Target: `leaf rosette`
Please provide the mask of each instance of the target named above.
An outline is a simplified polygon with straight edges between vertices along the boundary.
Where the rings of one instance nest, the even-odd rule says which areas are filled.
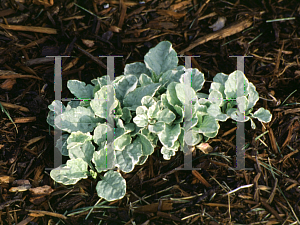
[[[268,110],[261,108],[252,113],[254,107],[260,98],[255,87],[240,70],[227,75],[219,72],[213,79],[208,94],[200,92],[205,82],[204,74],[195,68],[186,68],[178,64],[178,57],[170,42],[164,41],[148,51],[144,58],[144,63],[138,62],[127,64],[124,70],[124,74],[117,77],[112,82],[108,75],[91,80],[91,85],[77,80],[68,80],[67,86],[72,94],[80,100],[68,102],[66,106],[60,101],[55,100],[48,106],[49,110],[47,121],[53,128],[62,130],[62,135],[56,144],[62,154],[70,158],[66,163],[51,171],[50,176],[54,180],[65,185],[73,185],[89,176],[95,179],[99,179],[96,189],[98,196],[108,201],[112,201],[123,198],[126,192],[126,181],[118,171],[125,173],[133,171],[136,165],[141,165],[145,163],[149,155],[153,154],[155,147],[160,146],[160,152],[165,160],[169,160],[179,150],[185,152],[185,145],[194,146],[217,136],[220,127],[219,121],[223,122],[230,118],[239,122],[251,121],[251,125],[254,130],[255,125],[252,119],[256,118],[261,122],[270,122],[272,117]],[[107,159],[113,159],[113,163],[109,163]],[[107,167],[112,164],[112,168]]]

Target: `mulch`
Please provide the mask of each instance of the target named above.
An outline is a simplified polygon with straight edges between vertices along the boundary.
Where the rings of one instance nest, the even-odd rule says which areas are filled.
[[[296,0],[229,1],[205,0],[156,0],[152,1],[104,0],[83,1],[61,0],[1,0],[0,5],[0,157],[0,225],[53,224],[200,224],[300,224],[300,171],[300,135],[300,107],[300,62],[300,3]],[[192,58],[192,66],[205,74],[206,82],[202,92],[207,93],[214,75],[221,72],[228,74],[236,70],[237,62],[236,56],[244,56],[245,76],[255,85],[260,97],[255,110],[262,106],[272,112],[272,121],[266,124],[255,121],[256,129],[251,129],[250,122],[245,123],[246,167],[253,170],[233,170],[235,162],[236,124],[230,120],[222,123],[218,135],[208,141],[208,150],[196,145],[193,152],[193,167],[202,170],[175,170],[184,166],[184,156],[181,151],[169,161],[163,160],[158,147],[144,165],[136,167],[133,172],[123,175],[127,182],[127,193],[123,199],[112,202],[100,201],[95,189],[97,183],[92,178],[80,181],[74,187],[55,184],[46,169],[54,166],[54,150],[53,130],[47,123],[48,106],[54,99],[54,60],[50,56],[64,55],[62,62],[63,98],[73,97],[66,87],[67,80],[76,79],[89,83],[93,79],[106,74],[106,58],[97,56],[123,56],[115,58],[115,75],[121,75],[126,64],[142,60],[148,50],[164,40],[170,41],[178,55],[201,56]],[[225,26],[217,31],[212,25],[218,20],[225,20]],[[180,57],[179,64],[184,65],[184,58]]]

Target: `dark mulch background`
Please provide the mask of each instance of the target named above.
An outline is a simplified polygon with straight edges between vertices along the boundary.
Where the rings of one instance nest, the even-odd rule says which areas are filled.
[[[0,111],[0,224],[194,224],[299,224],[300,212],[299,131],[300,67],[300,5],[297,0],[225,1],[210,0],[164,1],[114,1],[96,0],[92,1],[72,0],[0,0],[0,102],[17,126],[17,130],[4,111]],[[248,146],[246,153],[246,166],[255,170],[228,170],[235,164],[235,123],[229,120],[221,125],[218,136],[208,141],[213,149],[213,154],[205,154],[197,147],[194,152],[194,167],[203,168],[197,173],[190,171],[175,171],[174,169],[183,165],[183,154],[179,153],[168,161],[164,161],[158,148],[145,165],[136,167],[132,173],[123,174],[127,181],[127,194],[124,199],[102,205],[114,207],[94,208],[89,215],[90,209],[99,199],[95,190],[96,182],[91,179],[83,180],[70,187],[54,184],[45,168],[53,168],[53,130],[46,122],[48,106],[54,99],[54,59],[44,57],[54,55],[71,55],[63,59],[62,68],[63,88],[62,97],[72,97],[65,86],[68,79],[78,79],[87,83],[92,79],[106,74],[106,59],[96,57],[100,55],[119,55],[124,57],[116,59],[115,66],[116,77],[122,74],[125,64],[142,60],[146,52],[162,40],[169,40],[179,54],[202,56],[193,58],[192,65],[204,73],[207,81],[211,81],[217,72],[232,73],[236,68],[236,58],[231,56],[245,55],[253,57],[245,59],[245,73],[250,82],[254,83],[261,98],[254,108],[264,107],[271,111],[273,117],[270,123],[264,125],[255,120],[257,128],[252,130],[248,121],[245,125],[245,135]],[[226,17],[226,23],[224,29],[214,32],[210,27],[219,17]],[[241,186],[245,186],[228,196],[224,194]],[[206,81],[204,91],[208,91],[210,83]],[[267,21],[281,18],[291,18],[280,21]],[[179,63],[184,65],[183,57]],[[265,131],[269,131],[258,139]]]

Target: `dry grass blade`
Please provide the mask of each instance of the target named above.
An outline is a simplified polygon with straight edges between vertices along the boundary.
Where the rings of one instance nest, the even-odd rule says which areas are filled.
[[[5,109],[1,103],[0,101],[0,107],[2,112],[6,114],[9,119],[14,125],[17,132],[18,134],[18,130],[16,125],[12,119],[9,114]],[[9,104],[10,106],[13,104]],[[7,104],[6,105],[7,107]]]

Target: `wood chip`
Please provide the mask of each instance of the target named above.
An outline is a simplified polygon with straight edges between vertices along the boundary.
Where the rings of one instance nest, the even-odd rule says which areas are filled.
[[[135,209],[134,210],[138,212],[157,212],[158,210],[159,203],[153,203],[149,205],[146,205],[138,207]],[[161,211],[168,211],[173,209],[172,205],[174,204],[170,201],[168,200],[166,201],[162,201],[161,204]]]
[[[213,207],[223,207],[228,208],[229,206],[228,204],[216,203],[203,203],[201,204]],[[245,205],[237,204],[230,204],[230,208],[245,208]]]
[[[217,40],[222,39],[229,36],[233,35],[240,32],[245,29],[251,26],[252,24],[252,20],[250,19],[245,19],[247,20],[240,21],[230,26],[223,29],[209,34],[197,39],[185,49],[178,53],[179,55],[183,55],[185,52],[189,51],[197,46],[207,42],[211,40]]]
[[[57,30],[52,28],[39,27],[29,26],[14,25],[10,25],[0,24],[0,28],[1,27],[8,30],[20,31],[35,32],[40,33],[53,34],[57,34]]]
[[[4,9],[6,10],[1,10],[0,13],[0,17],[5,17],[15,13],[15,10],[11,9]]]
[[[126,12],[127,8],[126,3],[125,5],[124,0],[119,1],[121,2],[121,12],[119,21],[118,26],[120,28],[124,27],[123,26],[124,20],[126,16]]]
[[[157,14],[165,16],[166,15],[173,17],[175,19],[179,19],[187,15],[185,14],[187,13],[180,13],[170,10],[157,10]]]
[[[211,186],[199,172],[195,170],[192,170],[192,174],[198,179],[199,179],[200,182],[208,188],[211,187]]]
[[[42,78],[32,75],[25,75],[19,74],[9,70],[0,70],[0,79],[12,79],[21,78],[19,79],[31,78],[35,79],[42,80]]]
[[[44,186],[34,188],[30,188],[30,190],[29,190],[32,196],[46,195],[50,195],[54,190],[48,185],[44,185]]]
[[[15,109],[25,112],[29,112],[29,109],[25,107],[9,103],[4,102],[0,102],[1,105],[6,108],[11,109]]]
[[[14,123],[27,123],[36,121],[36,117],[22,117],[18,118],[14,118]]]
[[[31,145],[45,138],[47,136],[37,136],[39,137],[35,137],[29,140],[27,145],[25,146],[26,148]]]
[[[261,201],[262,205],[271,213],[276,217],[276,219],[282,222],[283,220],[279,215],[276,210],[272,208],[269,204],[262,200]]]
[[[6,184],[11,183],[16,179],[14,177],[10,176],[3,175],[5,176],[0,176],[0,184]]]

